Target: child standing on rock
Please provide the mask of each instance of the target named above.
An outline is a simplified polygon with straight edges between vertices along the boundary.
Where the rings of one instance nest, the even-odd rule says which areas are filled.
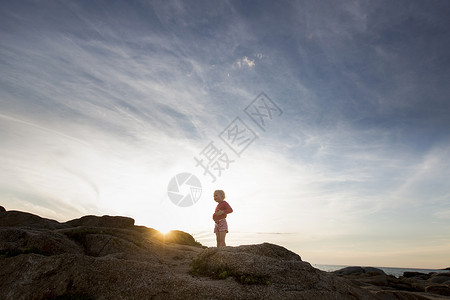
[[[228,227],[226,219],[227,215],[228,214],[233,212],[233,210],[229,204],[225,200],[225,192],[222,190],[216,190],[214,193],[214,201],[218,202],[218,204],[213,215],[213,219],[215,223],[214,233],[216,234],[217,246],[218,247],[226,246],[225,237],[228,232]]]

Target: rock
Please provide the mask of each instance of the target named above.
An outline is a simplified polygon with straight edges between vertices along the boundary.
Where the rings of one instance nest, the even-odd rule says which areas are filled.
[[[446,282],[449,281],[450,281],[450,277],[446,276],[434,276],[428,279],[429,282],[441,284]]]
[[[268,243],[264,243],[259,245],[247,245],[239,246],[239,249],[247,253],[266,257],[276,259],[301,261],[301,257],[297,254],[284,248],[284,247]]]
[[[354,274],[362,274],[364,273],[364,269],[362,267],[354,266],[352,267],[347,267],[334,271],[333,273],[340,276],[344,276]]]
[[[209,276],[214,278],[226,277],[230,276],[240,283],[259,285],[258,294],[243,295],[239,296],[243,298],[292,299],[355,299],[370,299],[374,297],[348,282],[314,268],[308,262],[303,262],[299,256],[282,247],[267,243],[263,244],[233,247],[209,248],[202,251],[197,257],[193,264],[193,270],[194,274]]]
[[[0,227],[27,227],[37,229],[55,229],[64,228],[65,226],[57,221],[48,219],[42,218],[36,215],[24,212],[16,211],[7,211],[3,213],[0,219]]]
[[[450,273],[435,273],[427,274],[416,272],[405,272],[404,275],[399,278],[389,275],[377,275],[365,273],[361,273],[361,269],[357,268],[343,269],[341,274],[348,274],[346,275],[339,275],[352,281],[359,286],[364,288],[370,291],[380,299],[442,299],[441,296],[449,296],[447,294],[450,290],[450,286],[446,285],[450,278]]]
[[[388,287],[392,285],[392,281],[395,281],[396,279],[395,277],[386,275],[374,275],[366,276],[362,275],[354,276],[356,275],[352,275],[347,277],[345,278],[347,278],[360,283],[360,285],[372,285],[380,287]]]
[[[446,272],[444,273],[433,273],[429,276],[431,277],[427,279],[427,283],[428,282],[436,284],[443,284],[450,285],[450,272]]]
[[[65,299],[142,299],[151,298],[158,295],[160,299],[175,283],[182,284],[182,280],[176,280],[172,272],[156,261],[145,262],[126,260],[120,260],[113,258],[100,259],[88,256],[66,254],[53,257],[44,257],[34,254],[17,256],[2,262],[3,267],[0,272],[1,286],[0,295],[2,299],[49,299],[59,297]]]
[[[73,241],[72,241],[62,234],[55,232],[51,232],[39,230],[25,229],[22,228],[0,227],[0,253],[8,256],[12,256],[27,253],[35,253],[45,255],[54,255],[66,253],[83,253],[82,248]]]
[[[404,272],[403,275],[404,278],[410,278],[414,277],[419,278],[425,280],[426,280],[431,277],[431,276],[432,275],[419,272]]]
[[[430,293],[442,295],[446,296],[450,296],[450,287],[442,285],[434,285],[426,287],[425,292]]]
[[[232,273],[238,275],[252,274],[254,276],[267,278],[272,277],[273,272],[277,272],[281,270],[284,272],[295,264],[297,268],[304,270],[315,270],[307,263],[302,262],[299,256],[282,247],[267,243],[256,245],[247,245],[235,247],[211,248],[206,249],[200,253],[197,259],[206,269],[211,270],[219,269],[223,266]]]
[[[126,217],[88,216],[62,223],[23,212],[7,211],[0,218],[0,299],[195,299],[378,299],[375,295],[345,279],[313,268],[309,263],[302,261],[300,256],[283,247],[271,244],[249,245],[236,247],[204,248],[190,235],[181,231],[174,231],[165,236],[153,229],[134,225],[134,220]]]
[[[433,273],[432,272],[431,277],[442,276],[450,277],[450,272],[445,272],[443,273]]]
[[[175,230],[171,230],[168,234],[163,235],[163,238],[164,242],[168,243],[172,243],[184,245],[201,246],[201,244],[195,241],[195,240],[191,235],[186,233],[182,231]]]
[[[6,209],[2,206],[0,206],[0,213],[6,212]]]
[[[431,284],[428,281],[424,280],[419,277],[415,277],[405,278],[400,277],[399,280],[399,281],[407,284],[413,290],[419,292],[425,292],[425,288]]]
[[[386,275],[386,273],[380,269],[371,267],[370,267],[351,266],[353,267],[346,267],[333,272],[335,274],[339,276],[356,275],[364,274],[375,275]]]
[[[100,227],[121,228],[129,228],[134,226],[134,219],[128,217],[116,216],[111,216],[105,215],[101,217],[89,215],[90,216],[84,216],[80,218],[69,221],[65,223],[71,227],[85,226],[86,227]]]
[[[386,275],[386,273],[382,270],[377,268],[371,267],[365,267],[363,268],[365,273],[367,274],[376,275]]]
[[[431,299],[423,295],[415,293],[403,291],[384,290],[382,291],[375,292],[375,296],[376,295],[378,299],[383,300],[429,300]]]

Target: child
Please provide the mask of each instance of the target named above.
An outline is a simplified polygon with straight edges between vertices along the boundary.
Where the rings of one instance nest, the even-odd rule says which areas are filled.
[[[228,232],[228,227],[226,219],[227,215],[228,214],[233,212],[233,210],[228,203],[224,201],[225,197],[225,194],[223,190],[216,190],[214,193],[214,201],[218,202],[218,204],[213,215],[213,219],[215,223],[214,233],[216,234],[217,247],[226,246],[225,237]]]

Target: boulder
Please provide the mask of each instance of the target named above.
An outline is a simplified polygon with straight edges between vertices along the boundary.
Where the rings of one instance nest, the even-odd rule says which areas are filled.
[[[66,253],[83,253],[82,248],[73,241],[69,239],[64,235],[57,232],[52,232],[22,228],[0,227],[0,253],[1,253],[7,256],[12,256],[27,253],[35,253],[48,256]]]
[[[450,287],[442,285],[434,285],[426,287],[425,292],[430,293],[437,294],[445,296],[450,296]]]
[[[425,288],[431,284],[428,281],[424,280],[419,277],[413,277],[407,278],[401,277],[400,276],[399,281],[404,283],[411,287],[412,290],[420,292],[425,292]]]
[[[364,273],[372,275],[386,275],[386,273],[382,270],[377,268],[371,267],[363,267],[364,271]]]
[[[449,281],[450,283],[450,277],[448,276],[434,276],[430,278],[427,281],[434,283],[438,283],[439,284],[445,283]]]
[[[267,243],[256,245],[243,245],[236,248],[242,251],[250,254],[257,255],[279,260],[287,261],[291,260],[298,261],[302,261],[300,256],[294,252],[290,251],[283,247],[278,245]],[[213,248],[216,249],[218,248]]]
[[[2,206],[0,206],[0,213],[6,212],[6,209]]]
[[[364,269],[361,267],[357,266],[353,266],[351,267],[347,267],[334,271],[333,273],[340,276],[344,276],[356,274],[359,275],[364,273]]]
[[[372,299],[372,295],[358,288],[348,281],[343,281],[339,278],[313,268],[310,264],[301,260],[300,256],[280,246],[267,243],[256,245],[249,245],[234,247],[210,248],[203,250],[193,262],[193,273],[214,278],[232,278],[240,283],[261,286],[258,290],[258,294],[242,295],[242,298],[293,299]]]
[[[387,287],[391,286],[392,282],[396,280],[396,278],[392,276],[384,275],[358,275],[357,277],[353,275],[349,275],[351,276],[345,277],[359,283],[359,285],[363,286],[372,285],[380,287]]]
[[[78,219],[76,219],[66,222],[65,224],[71,227],[85,226],[86,227],[100,227],[121,228],[129,228],[134,226],[134,219],[128,217],[116,216],[111,216],[105,215],[101,217],[97,216],[88,215],[90,216],[84,216]]]
[[[284,273],[294,265],[303,270],[314,270],[309,263],[302,262],[299,256],[280,246],[267,243],[256,245],[247,245],[235,247],[209,248],[201,252],[197,258],[199,266],[210,272],[214,272],[214,270],[224,268],[231,274],[240,275],[252,274],[254,277],[265,278],[273,277],[276,272],[280,272]]]
[[[339,276],[358,275],[364,274],[373,275],[386,275],[386,273],[382,270],[377,268],[371,267],[349,266],[351,267],[347,267],[334,271],[333,273]]]
[[[431,273],[429,279],[428,277],[427,282],[437,284],[443,284],[450,285],[450,272],[441,273],[435,272],[437,273]]]
[[[339,275],[352,281],[356,284],[372,292],[380,299],[441,299],[440,296],[447,296],[450,288],[446,283],[450,283],[450,273],[436,273],[426,274],[418,272],[405,272],[404,275],[399,278],[389,275],[362,273],[360,268],[352,268],[342,270],[341,274],[348,274],[346,275]]]
[[[166,234],[162,235],[160,234],[156,236],[160,237],[165,243],[172,243],[184,245],[201,246],[201,244],[196,241],[195,240],[192,235],[189,234],[182,231],[177,230],[173,230]]]
[[[134,243],[127,240],[116,237],[111,235],[101,234],[90,234],[86,236],[84,246],[86,255],[98,257],[105,256],[118,253],[122,254],[135,255],[149,255],[145,248],[139,246]]]
[[[415,278],[426,280],[431,277],[431,276],[432,275],[419,272],[414,272],[406,271],[408,272],[404,272],[403,275],[404,278],[412,278],[417,277]]]
[[[0,227],[25,227],[37,229],[55,229],[64,228],[64,225],[54,220],[46,219],[36,215],[29,213],[18,211],[5,211],[2,215],[0,219]]]

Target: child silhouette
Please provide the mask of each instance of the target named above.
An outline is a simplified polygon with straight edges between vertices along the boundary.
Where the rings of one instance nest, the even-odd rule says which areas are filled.
[[[213,215],[213,219],[215,223],[214,233],[216,234],[217,246],[218,247],[226,246],[225,239],[226,235],[228,232],[228,227],[226,219],[227,215],[228,214],[233,212],[233,210],[229,204],[225,200],[225,192],[222,190],[216,190],[214,193],[214,201],[218,202],[218,204]]]

